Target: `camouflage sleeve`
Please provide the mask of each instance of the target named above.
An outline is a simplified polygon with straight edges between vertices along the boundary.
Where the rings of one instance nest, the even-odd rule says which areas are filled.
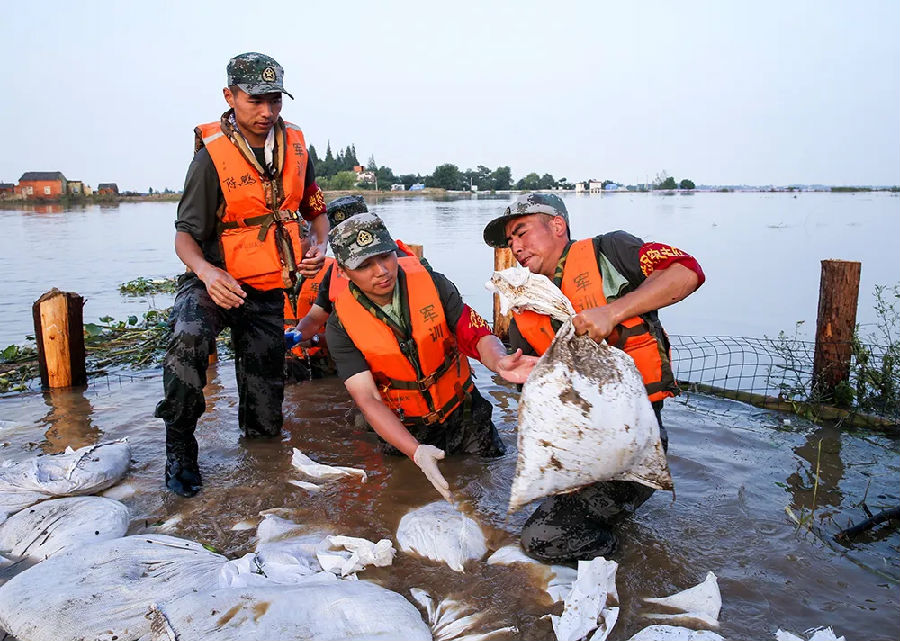
[[[176,230],[188,233],[199,243],[213,238],[216,234],[216,213],[221,197],[218,174],[206,148],[202,148],[195,155],[187,171],[183,193],[178,205],[175,226]]]
[[[326,205],[322,191],[316,182],[315,171],[312,160],[308,159],[304,183],[305,187],[303,196],[301,200],[299,211],[301,215],[305,220],[310,221],[322,214],[326,212]]]

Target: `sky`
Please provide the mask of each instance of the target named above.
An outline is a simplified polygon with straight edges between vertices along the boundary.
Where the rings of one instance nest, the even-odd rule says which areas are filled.
[[[246,50],[271,54],[285,69],[285,86],[297,100],[286,99],[282,116],[299,125],[322,156],[329,140],[335,149],[354,144],[361,163],[370,157],[400,173],[430,174],[438,164],[453,163],[461,169],[510,165],[515,180],[532,171],[570,180],[608,179],[624,183],[642,182],[663,172],[701,184],[899,184],[900,175],[900,2],[892,1],[692,2],[420,2],[279,2],[53,2],[34,0],[7,8],[0,23],[0,108],[4,139],[0,161],[0,182],[16,182],[24,171],[58,171],[85,183],[116,182],[124,190],[180,190],[193,149],[193,126],[218,119],[226,107],[222,94],[228,58]]]

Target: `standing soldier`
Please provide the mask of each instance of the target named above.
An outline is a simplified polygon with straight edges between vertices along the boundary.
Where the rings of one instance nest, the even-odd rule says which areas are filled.
[[[282,93],[292,97],[283,87],[283,68],[267,55],[251,52],[232,57],[227,66],[227,86],[222,91],[229,108],[219,120],[195,128],[195,155],[187,173],[176,221],[175,252],[188,269],[180,278],[170,321],[174,331],[164,362],[164,398],[157,406],[155,415],[166,422],[166,485],[170,491],[186,497],[195,495],[202,485],[194,430],[206,406],[203,394],[209,355],[222,328],[231,327],[239,396],[239,426],[247,438],[279,436],[282,424],[284,338],[283,333],[283,291],[296,289],[301,277],[314,277],[323,264],[328,228],[325,206],[300,128],[281,119]]]
[[[572,242],[567,208],[557,195],[533,193],[520,196],[484,228],[484,241],[492,247],[509,247],[519,264],[552,280],[572,303],[577,314],[572,321],[576,333],[620,348],[634,358],[658,421],[664,449],[668,443],[661,419],[663,400],[676,394],[678,390],[671,368],[668,339],[658,319],[657,310],[686,298],[706,280],[697,260],[683,251],[665,244],[645,242],[622,230]],[[647,500],[654,490],[634,482],[598,482],[576,491],[546,498],[526,522],[521,537],[522,548],[533,557],[549,563],[584,560],[611,553],[618,544],[613,525]],[[560,325],[548,316],[529,311],[514,313],[509,329],[509,343],[529,354],[544,354]]]

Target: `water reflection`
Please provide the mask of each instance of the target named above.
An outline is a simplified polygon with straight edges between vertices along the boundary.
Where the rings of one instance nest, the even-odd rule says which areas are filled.
[[[50,409],[42,421],[48,426],[45,435],[45,441],[40,445],[43,452],[53,454],[63,452],[68,447],[75,449],[97,442],[102,433],[100,429],[93,424],[92,416],[94,412],[93,406],[84,393],[84,387],[48,391],[43,394],[43,401]]]
[[[808,434],[803,444],[792,449],[800,459],[798,469],[786,479],[792,498],[792,508],[796,510],[803,509],[816,509],[823,506],[829,506],[833,508],[840,508],[844,496],[839,484],[844,475],[844,463],[841,457],[841,433],[838,427],[829,426],[817,428]],[[816,471],[818,467],[818,486],[816,486]],[[823,516],[830,515],[832,511],[828,511]]]

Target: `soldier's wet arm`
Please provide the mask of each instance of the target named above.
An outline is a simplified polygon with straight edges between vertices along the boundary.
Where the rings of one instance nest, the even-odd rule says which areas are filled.
[[[352,398],[364,415],[367,422],[382,439],[412,459],[420,443],[413,437],[394,413],[383,401],[370,371],[366,371],[354,375],[345,381],[345,385]]]

